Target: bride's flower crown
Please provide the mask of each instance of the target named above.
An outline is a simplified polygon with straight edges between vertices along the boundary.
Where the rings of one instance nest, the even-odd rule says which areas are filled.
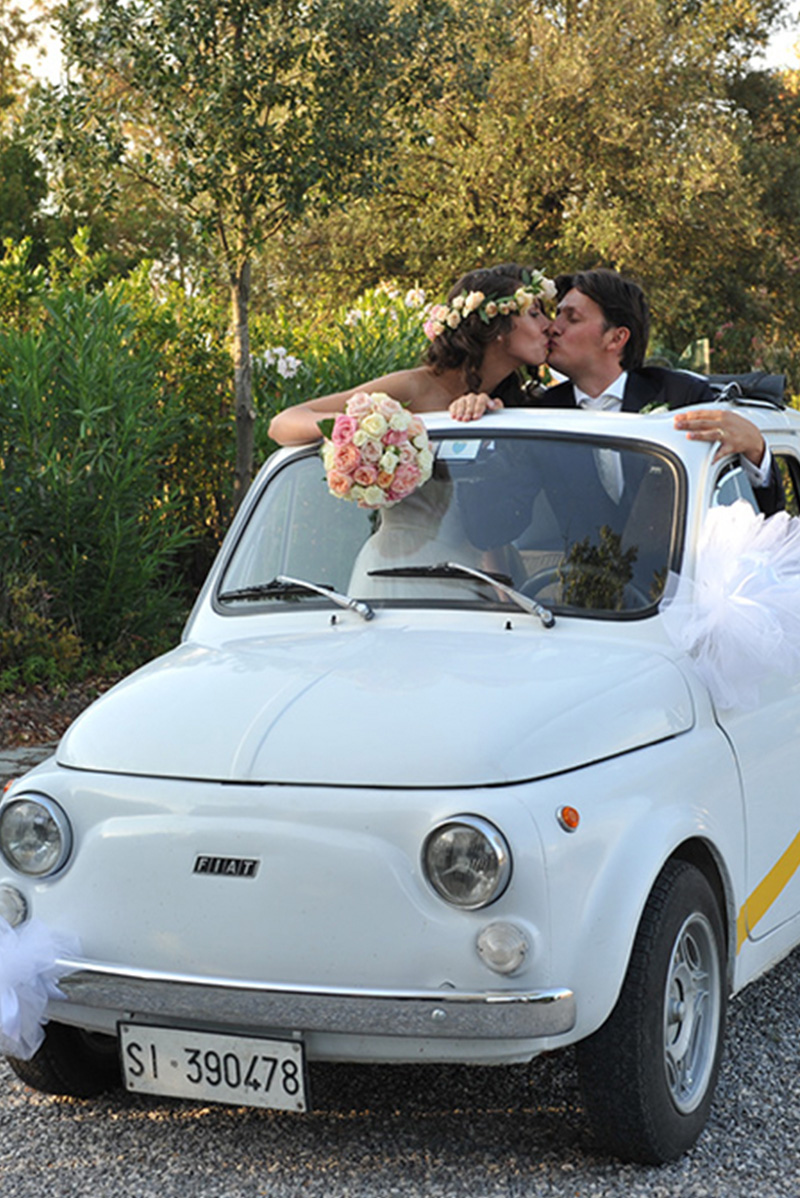
[[[552,300],[556,294],[554,282],[539,271],[523,272],[521,285],[512,295],[487,298],[482,290],[463,291],[449,302],[431,305],[423,315],[425,334],[431,341],[449,330],[455,330],[470,315],[475,312],[486,325],[495,317],[513,314],[524,315],[537,299]]]

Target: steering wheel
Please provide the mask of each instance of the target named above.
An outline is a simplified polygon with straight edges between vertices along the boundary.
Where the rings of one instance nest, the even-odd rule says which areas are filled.
[[[517,588],[521,593],[529,598],[537,598],[541,592],[549,586],[562,583],[565,575],[569,574],[570,566],[549,566],[536,572]],[[622,594],[623,604],[622,610],[635,610],[650,607],[653,602],[637,584],[629,582],[624,585]],[[581,575],[587,580],[604,577],[604,572],[599,567],[581,564],[580,569]]]

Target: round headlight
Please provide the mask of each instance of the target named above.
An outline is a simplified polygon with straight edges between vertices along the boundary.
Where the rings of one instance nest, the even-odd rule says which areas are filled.
[[[467,815],[457,817],[439,826],[428,837],[423,848],[423,863],[425,875],[438,894],[449,903],[464,909],[476,909],[486,906],[501,896],[508,884],[511,873],[511,857],[508,845],[501,833],[487,821],[479,817]]]
[[[57,872],[68,859],[72,844],[71,828],[64,812],[55,802],[42,796],[30,795],[10,801],[0,812],[0,850],[11,866],[23,874],[39,877]]]

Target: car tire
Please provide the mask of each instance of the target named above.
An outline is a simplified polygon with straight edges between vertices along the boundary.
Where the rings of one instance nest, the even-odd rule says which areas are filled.
[[[45,1040],[30,1060],[7,1057],[9,1065],[18,1078],[30,1087],[45,1093],[69,1097],[88,1098],[119,1087],[121,1082],[117,1040],[113,1037],[51,1022],[45,1027]]]
[[[622,1160],[656,1165],[677,1158],[696,1141],[707,1121],[718,1074],[723,1041],[727,1000],[726,943],[718,900],[703,873],[685,860],[668,861],[653,887],[641,919],[622,990],[612,1014],[598,1031],[577,1045],[579,1075],[585,1106],[598,1143]]]

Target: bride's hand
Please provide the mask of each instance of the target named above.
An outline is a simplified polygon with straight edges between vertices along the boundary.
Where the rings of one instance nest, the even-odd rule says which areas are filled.
[[[448,410],[450,415],[453,419],[466,422],[478,419],[488,411],[500,411],[504,406],[502,400],[490,396],[486,393],[468,393],[452,401]]]

